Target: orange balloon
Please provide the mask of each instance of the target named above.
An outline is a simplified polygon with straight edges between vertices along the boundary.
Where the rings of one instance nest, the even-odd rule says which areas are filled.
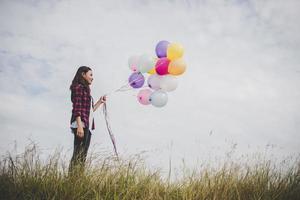
[[[180,75],[184,73],[186,69],[186,64],[184,60],[180,58],[181,59],[177,59],[170,62],[168,69],[169,74],[176,75]]]

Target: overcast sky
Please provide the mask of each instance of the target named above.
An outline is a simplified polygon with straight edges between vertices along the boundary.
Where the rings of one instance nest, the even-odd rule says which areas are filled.
[[[131,55],[144,53],[155,55],[155,45],[161,40],[181,43],[185,50],[184,58],[187,63],[187,71],[179,78],[179,87],[169,94],[168,104],[162,108],[140,105],[134,96],[138,91],[119,93],[109,96],[107,102],[111,125],[116,138],[119,154],[126,156],[145,151],[150,165],[166,167],[170,156],[175,167],[179,165],[183,158],[189,166],[194,166],[196,161],[209,159],[224,154],[234,145],[238,154],[249,154],[259,151],[263,152],[271,146],[271,154],[275,157],[299,154],[300,106],[300,25],[300,1],[294,0],[211,0],[171,0],[167,1],[151,0],[106,1],[88,0],[76,1],[0,0],[0,121],[1,125],[0,142],[0,152],[11,150],[16,142],[20,151],[33,139],[43,151],[50,152],[57,147],[63,147],[69,157],[72,153],[73,137],[69,128],[71,113],[70,91],[68,89],[78,67],[82,65],[90,66],[93,70],[94,78],[92,93],[94,99],[123,85],[131,74],[126,62]],[[96,129],[92,135],[91,148],[97,151],[113,151],[100,109],[95,113]]]

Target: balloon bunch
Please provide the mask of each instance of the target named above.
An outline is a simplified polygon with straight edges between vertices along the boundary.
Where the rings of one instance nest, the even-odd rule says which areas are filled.
[[[178,84],[177,76],[178,76],[184,73],[186,69],[186,64],[182,57],[184,53],[184,49],[180,44],[176,43],[171,43],[167,41],[160,41],[156,46],[155,51],[157,57],[153,57],[146,55],[135,55],[130,57],[128,61],[129,67],[132,72],[128,80],[130,86],[135,89],[140,89],[137,95],[138,102],[143,105],[147,105],[151,104],[156,107],[162,107],[166,105],[168,100],[168,96],[167,92],[173,91],[177,88]],[[147,84],[146,88],[144,87],[146,74],[149,75],[147,79]]]

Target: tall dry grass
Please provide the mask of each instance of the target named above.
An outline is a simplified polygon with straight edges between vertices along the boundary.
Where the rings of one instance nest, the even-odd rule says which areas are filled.
[[[137,200],[146,199],[151,199],[155,200],[164,199],[213,199],[217,200],[252,199],[267,199],[271,200],[280,199],[284,200],[295,199],[300,199],[300,163],[297,159],[287,168],[284,163],[280,166],[276,165],[270,161],[264,160],[259,160],[253,164],[237,161],[238,162],[229,161],[216,168],[204,165],[199,170],[184,170],[182,178],[171,181],[169,178],[163,178],[159,170],[148,170],[141,158],[135,157],[128,160],[123,159],[117,160],[113,157],[97,155],[92,155],[86,165],[84,173],[77,168],[72,174],[68,174],[68,162],[57,152],[50,156],[46,161],[42,161],[35,145],[27,147],[24,153],[13,156],[8,153],[2,157],[0,165],[0,198],[5,199],[123,199]]]

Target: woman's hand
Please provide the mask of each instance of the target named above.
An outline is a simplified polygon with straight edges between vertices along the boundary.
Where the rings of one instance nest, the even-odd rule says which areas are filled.
[[[103,96],[102,95],[100,99],[101,103],[106,103],[106,95]]]
[[[79,126],[77,129],[77,133],[76,133],[79,138],[83,138],[84,134],[84,131],[82,126]]]
[[[106,95],[102,96],[100,98],[94,106],[93,111],[94,113],[102,103],[106,103]]]

